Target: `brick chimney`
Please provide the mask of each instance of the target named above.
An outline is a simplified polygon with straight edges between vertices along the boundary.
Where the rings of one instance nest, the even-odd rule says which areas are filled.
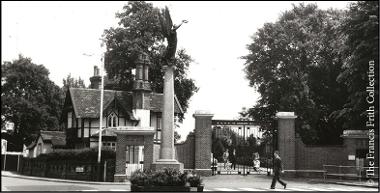
[[[96,66],[94,66],[94,74],[91,78],[90,76],[90,83],[91,81],[90,88],[95,89],[99,89],[101,85],[101,76],[99,74],[99,68]]]

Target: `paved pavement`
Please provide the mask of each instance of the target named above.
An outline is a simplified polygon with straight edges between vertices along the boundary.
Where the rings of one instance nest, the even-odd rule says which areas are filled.
[[[250,175],[246,176],[238,175],[217,175],[215,176],[207,177],[203,178],[205,186],[204,191],[378,191],[378,188],[335,184],[325,183],[316,180],[302,179],[284,179],[288,184],[287,189],[283,189],[279,183],[276,190],[269,189],[271,181],[271,176],[261,175]],[[2,185],[1,187],[2,191],[130,191],[130,186],[129,182],[125,183],[95,182],[68,180],[35,177],[29,176],[22,176],[2,171]]]

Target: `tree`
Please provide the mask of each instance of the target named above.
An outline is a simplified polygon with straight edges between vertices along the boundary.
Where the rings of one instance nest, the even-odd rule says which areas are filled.
[[[119,20],[119,27],[105,30],[103,36],[103,40],[107,48],[105,55],[105,68],[109,77],[114,80],[120,89],[125,90],[132,90],[133,78],[132,70],[135,66],[135,61],[138,54],[145,53],[149,56],[151,63],[149,74],[152,90],[159,93],[163,93],[163,73],[161,68],[164,62],[165,50],[165,35],[160,20],[160,15],[163,14],[159,9],[154,7],[151,3],[141,2],[142,1],[135,2],[131,1],[126,5],[121,13],[117,13],[116,16]],[[186,52],[183,48],[176,52],[174,62],[175,67],[174,77],[175,93],[184,111],[188,109],[188,102],[190,98],[198,89],[193,80],[187,77],[187,72],[189,65],[192,61],[191,57]],[[184,119],[181,115],[180,120]]]
[[[341,30],[347,37],[342,52],[345,58],[342,70],[338,77],[338,81],[347,85],[349,91],[345,106],[336,111],[333,115],[336,118],[343,118],[345,122],[344,128],[350,128],[365,129],[366,126],[367,114],[366,110],[372,105],[378,107],[378,79],[379,51],[378,47],[379,37],[379,1],[359,1],[359,2],[351,4],[346,18],[341,26]],[[366,88],[369,84],[369,61],[373,61],[374,66],[375,84],[374,104],[370,104],[366,99],[369,93],[366,92]],[[376,108],[375,113],[375,117],[378,117],[378,108]],[[378,125],[378,119],[376,119],[376,129]]]
[[[338,10],[321,10],[314,4],[305,5],[301,3],[297,6],[293,5],[293,9],[282,14],[276,23],[266,23],[253,37],[253,42],[247,46],[250,53],[242,58],[246,60],[245,73],[251,84],[262,95],[257,104],[249,110],[251,116],[260,123],[261,127],[269,131],[275,132],[275,113],[279,111],[294,111],[298,117],[296,121],[296,130],[301,136],[303,141],[308,144],[335,144],[341,142],[340,135],[342,131],[343,120],[331,118],[331,114],[342,107],[345,101],[336,99],[344,99],[347,92],[344,84],[336,81],[342,62],[342,56],[338,49],[343,45],[344,37],[339,33],[338,28],[345,13]]]
[[[6,121],[14,122],[14,134],[20,138],[19,142],[29,142],[32,135],[37,133],[41,130],[54,130],[59,128],[59,120],[63,98],[62,97],[60,88],[56,85],[48,78],[49,72],[43,65],[35,65],[30,58],[26,58],[20,55],[18,59],[11,62],[4,62],[2,65],[2,92],[1,96],[2,104],[2,115]],[[20,144],[22,148],[22,143]]]
[[[177,131],[174,131],[174,143],[176,143],[180,140],[181,136]]]
[[[84,80],[83,80],[79,77],[77,78],[79,79],[77,79],[73,77],[72,78],[70,73],[69,75],[67,75],[66,79],[63,79],[63,85],[62,89],[64,92],[68,90],[66,89],[73,88],[86,88],[85,83],[84,85]]]

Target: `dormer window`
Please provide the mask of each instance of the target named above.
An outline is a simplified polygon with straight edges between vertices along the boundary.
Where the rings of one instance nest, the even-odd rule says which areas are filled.
[[[107,123],[108,125],[108,127],[115,127],[119,126],[117,124],[117,118],[116,114],[112,112],[108,117]]]

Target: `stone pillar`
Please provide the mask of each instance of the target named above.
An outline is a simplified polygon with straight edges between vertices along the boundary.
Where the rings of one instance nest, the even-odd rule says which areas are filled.
[[[192,115],[195,119],[195,128],[194,132],[195,136],[195,156],[194,154],[195,162],[195,169],[197,173],[204,176],[208,176],[212,175],[211,164],[212,133],[212,129],[211,127],[213,114],[210,113],[205,111],[197,111]]]
[[[165,71],[164,80],[164,92],[162,120],[163,120],[162,131],[161,135],[160,158],[155,162],[157,163],[152,164],[152,168],[157,170],[165,168],[172,168],[176,169],[183,170],[183,164],[179,163],[175,158],[174,135],[174,66],[164,66],[163,69]]]
[[[283,169],[288,174],[290,175],[287,176],[291,176],[295,175],[296,165],[296,155],[295,132],[295,118],[297,118],[298,117],[294,115],[294,112],[279,112],[275,115],[278,121],[278,134],[277,138],[278,142],[278,149],[280,153],[281,161],[282,159]]]
[[[163,117],[162,140],[160,151],[160,159],[164,159],[173,160],[175,159],[174,154],[174,67],[172,66],[164,66],[163,69],[165,70],[164,83],[164,97],[163,106],[164,104],[162,116]]]

